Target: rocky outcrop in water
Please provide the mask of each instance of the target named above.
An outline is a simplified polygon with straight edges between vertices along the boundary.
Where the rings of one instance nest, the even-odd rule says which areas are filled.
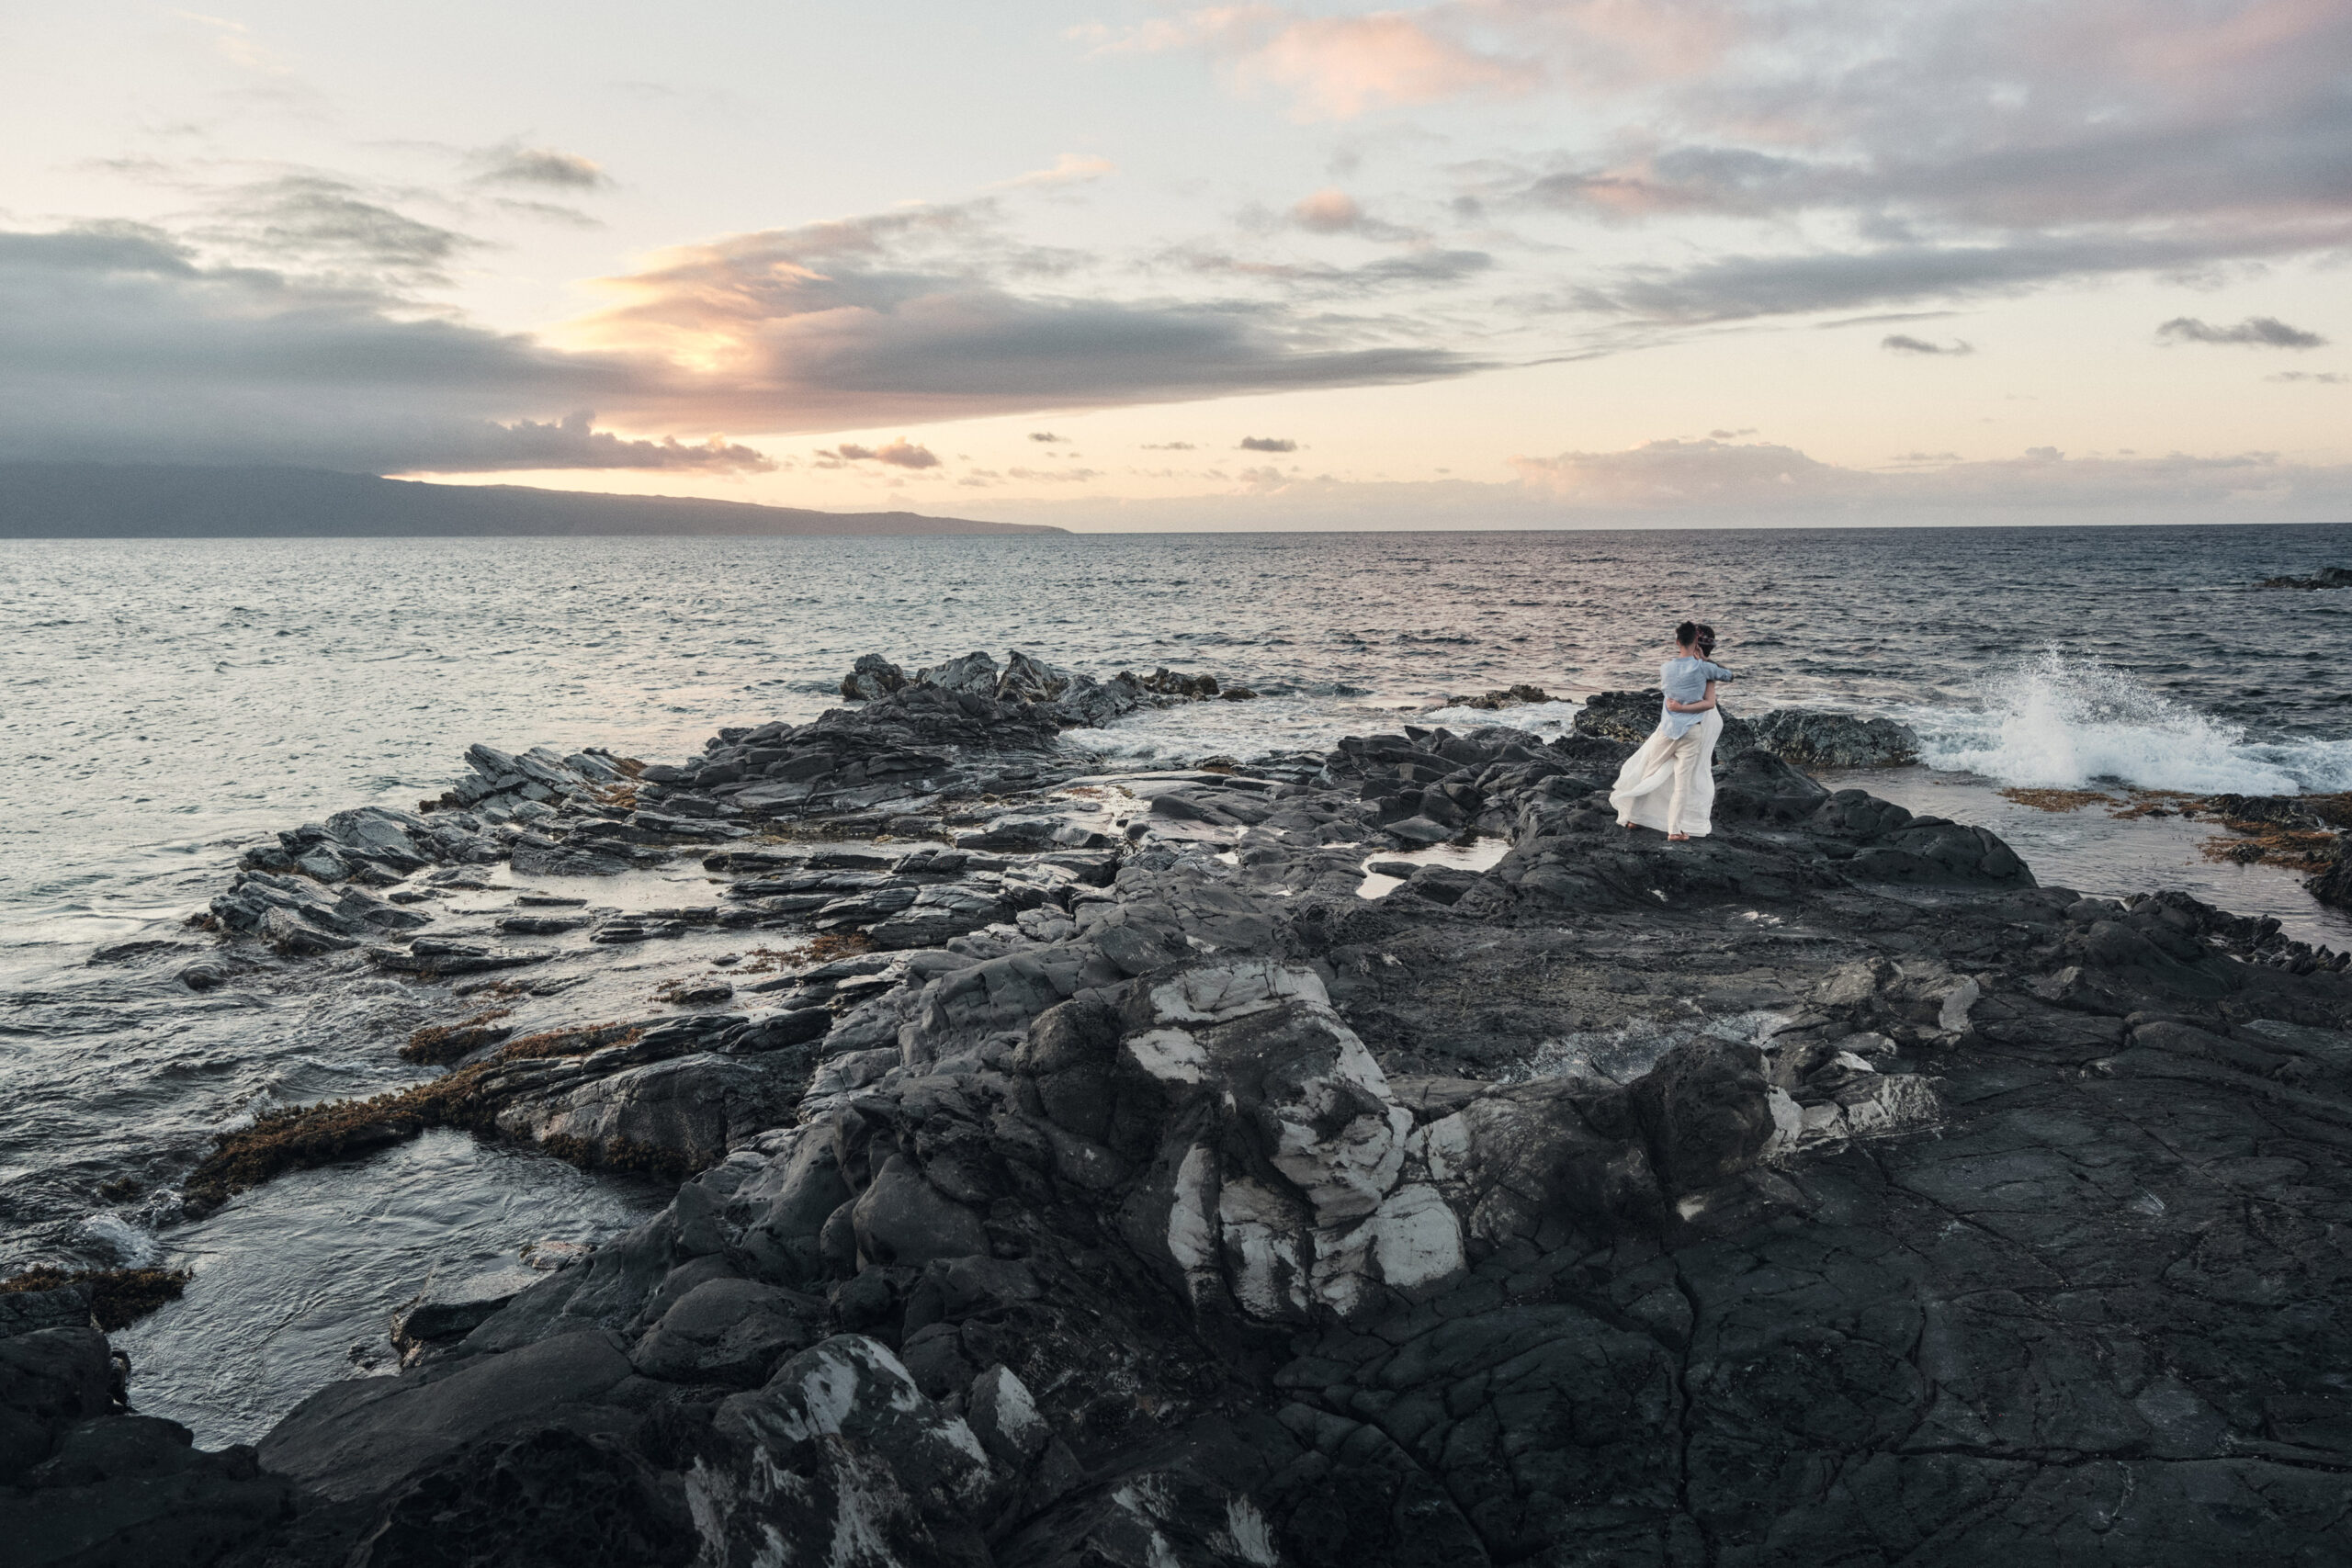
[[[322,1389],[262,1442],[239,1537],[171,1539],[145,1562],[990,1564],[1713,1563],[2326,1561],[2352,1501],[2342,1213],[2352,1201],[2352,991],[2344,959],[2172,894],[2119,904],[2042,886],[1993,834],[1819,784],[1762,750],[1724,761],[1713,838],[1681,845],[1616,828],[1601,793],[1629,748],[1609,738],[1418,728],[1351,739],[1310,765],[1093,777],[1029,732],[991,748],[996,696],[910,683],[843,717],[713,746],[762,773],[646,769],[633,811],[746,828],[743,839],[640,846],[727,879],[708,917],[866,946],[737,982],[716,1009],[559,1039],[486,1040],[445,1077],[515,1142],[642,1150],[695,1170],[656,1220],[548,1273],[436,1284],[401,1317],[403,1371]],[[610,922],[511,939],[552,974],[595,963]],[[946,761],[925,773],[844,778],[884,736]],[[759,807],[743,797],[821,752],[826,792]],[[1500,855],[1454,866],[1399,848],[1478,835]],[[1033,786],[982,811],[975,789],[1020,758]],[[900,835],[899,803],[922,802],[953,845]],[[20,1470],[0,1509],[48,1506]],[[1364,897],[1366,863],[1407,875]]]
[[[1544,689],[1531,684],[1520,683],[1508,688],[1491,689],[1481,694],[1464,694],[1451,697],[1444,705],[1480,711],[1499,711],[1505,708],[1549,703],[1554,700]]]
[[[1862,718],[1851,715],[1777,709],[1752,721],[1753,745],[1799,767],[1845,770],[1899,766],[1918,761],[1920,738],[1908,727],[1884,717]]]
[[[1799,709],[1772,710],[1753,720],[1726,713],[1715,752],[1719,759],[1727,759],[1758,749],[1800,767],[1844,770],[1898,766],[1918,761],[1919,739],[1916,732],[1896,721]],[[1663,694],[1657,688],[1646,691],[1598,693],[1589,699],[1574,722],[1575,733],[1638,745],[1657,729]]]
[[[2341,567],[2328,567],[2309,577],[2279,576],[2267,579],[2256,585],[2261,588],[2313,591],[2352,588],[2352,569]]]
[[[1065,728],[1096,728],[1136,708],[1216,697],[1244,701],[1257,694],[1244,688],[1221,684],[1215,676],[1185,674],[1161,667],[1147,677],[1124,671],[1105,681],[1047,663],[1013,649],[1001,668],[986,652],[975,652],[937,666],[920,669],[911,676],[878,654],[863,655],[839,686],[842,696],[855,702],[876,702],[917,686],[977,696],[1030,710]]]

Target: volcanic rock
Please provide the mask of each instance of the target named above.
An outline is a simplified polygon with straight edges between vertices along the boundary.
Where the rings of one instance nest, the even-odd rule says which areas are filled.
[[[1309,767],[1133,777],[1125,825],[1088,850],[1012,823],[1074,822],[1043,694],[1062,672],[977,657],[808,725],[729,732],[653,793],[740,809],[819,815],[836,838],[903,801],[1035,771],[990,807],[1020,848],[757,843],[707,854],[725,911],[879,952],[825,953],[773,977],[779,1011],[692,1017],[504,1054],[457,1070],[488,1133],[677,1179],[667,1211],[512,1297],[396,1376],[333,1384],[285,1417],[259,1454],[294,1514],[258,1510],[252,1562],[372,1561],[447,1540],[526,1562],[514,1497],[580,1562],[748,1563],[842,1540],[875,1563],[1213,1564],[2122,1562],[2192,1565],[2332,1560],[2352,1494],[2339,1213],[2352,1200],[2352,990],[2345,957],[2172,893],[2110,901],[2043,886],[1996,835],[1815,782],[1767,749],[1722,757],[1714,834],[1685,844],[1617,828],[1604,790],[1657,709],[1637,693],[1558,741],[1500,727],[1353,736]],[[28,1453],[98,1412],[104,1341],[69,1325],[40,1374],[0,1389]],[[1368,855],[1426,835],[1484,837],[1505,852],[1483,871],[1422,865],[1384,898],[1359,896]],[[307,879],[263,869],[224,895],[229,909],[334,928],[352,919]],[[1788,728],[1820,751],[1853,739],[1816,716]],[[462,959],[462,942],[369,948]]]

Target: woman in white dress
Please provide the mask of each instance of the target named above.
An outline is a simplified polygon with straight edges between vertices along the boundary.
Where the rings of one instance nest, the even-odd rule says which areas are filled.
[[[1630,829],[1641,825],[1664,831],[1670,842],[1710,834],[1713,798],[1712,755],[1724,724],[1715,699],[1715,682],[1732,677],[1732,672],[1712,662],[1713,629],[1687,620],[1676,628],[1677,652],[1659,667],[1664,698],[1659,727],[1623,765],[1610,797],[1621,826]]]

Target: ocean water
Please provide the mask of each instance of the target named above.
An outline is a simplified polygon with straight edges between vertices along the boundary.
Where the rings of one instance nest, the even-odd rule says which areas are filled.
[[[662,1192],[450,1136],[424,1139],[396,1156],[283,1179],[196,1224],[177,1221],[174,1185],[215,1134],[262,1109],[413,1082],[393,1047],[448,1004],[390,978],[266,976],[198,998],[170,980],[193,947],[94,957],[130,942],[200,943],[180,922],[224,882],[242,847],[270,831],[370,800],[406,806],[446,787],[467,744],[604,746],[654,761],[696,750],[718,726],[815,716],[857,654],[879,651],[907,665],[1016,647],[1096,674],[1169,664],[1262,694],[1140,716],[1070,741],[1137,761],[1310,749],[1405,719],[1563,728],[1589,692],[1651,682],[1671,624],[1692,615],[1717,626],[1735,712],[1807,705],[1902,717],[1927,739],[1923,766],[1846,782],[2004,833],[2049,882],[2111,894],[2172,885],[2341,948],[2352,932],[2281,871],[2207,863],[2194,823],[2036,812],[1999,796],[2002,784],[2290,793],[2352,789],[2352,593],[2252,591],[2261,578],[2352,562],[2352,525],[2279,528],[1098,536],[921,539],[0,542],[0,1266],[166,1260],[197,1269],[188,1297],[126,1334],[140,1406],[189,1423],[207,1442],[252,1438],[318,1382],[381,1365],[383,1316],[433,1273],[491,1266],[533,1240],[594,1240],[658,1206]],[[1495,715],[1442,706],[1446,698],[1526,682],[1558,700]]]

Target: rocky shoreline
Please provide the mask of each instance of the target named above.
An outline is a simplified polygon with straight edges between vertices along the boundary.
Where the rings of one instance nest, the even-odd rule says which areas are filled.
[[[663,1214],[595,1250],[552,1247],[494,1274],[434,1285],[390,1325],[402,1371],[321,1389],[254,1448],[201,1453],[180,1427],[130,1412],[85,1281],[0,1293],[0,1518],[29,1563],[1107,1564],[2261,1562],[2331,1560],[2352,1506],[2352,1338],[2342,1317],[2352,1210],[2352,959],[2170,893],[2118,903],[2047,887],[1993,834],[1815,783],[1799,769],[1904,756],[1901,728],[1826,715],[1766,715],[1720,749],[1715,835],[1686,845],[1615,827],[1602,792],[1656,712],[1656,694],[1606,694],[1557,741],[1501,726],[1351,737],[1327,754],[1123,772],[1086,747],[1086,730],[1139,705],[1234,697],[1175,671],[1098,682],[1027,659],[973,656],[911,675],[872,657],[814,723],[724,731],[685,763],[474,747],[468,779],[422,811],[346,811],[257,849],[205,914],[222,942],[177,974],[200,990],[271,964],[395,975],[447,1001],[401,1054],[444,1073],[379,1099],[274,1112],[225,1137],[185,1187],[191,1213],[293,1168],[355,1159],[438,1125],[679,1183]],[[624,908],[592,888],[699,862],[707,900]],[[676,953],[653,997],[616,956]]]

